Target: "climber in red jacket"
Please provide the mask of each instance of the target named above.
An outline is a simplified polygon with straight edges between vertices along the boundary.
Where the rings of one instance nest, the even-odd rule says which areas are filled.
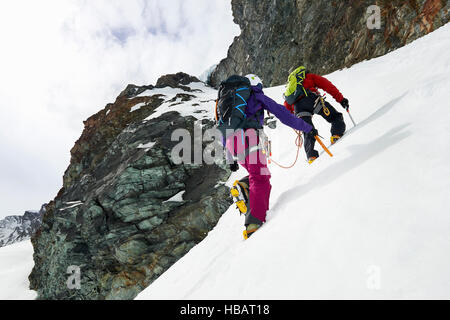
[[[313,114],[320,114],[325,120],[331,124],[331,143],[333,144],[344,135],[346,128],[342,113],[338,112],[332,105],[325,101],[321,103],[318,89],[322,89],[331,95],[336,101],[342,105],[344,109],[348,110],[349,106],[349,102],[330,81],[323,77],[306,71],[305,67],[301,66],[290,73],[286,90],[284,95],[285,101],[284,105],[290,112],[301,118],[306,122],[313,126],[312,119]],[[305,135],[304,144],[309,163],[312,163],[320,154],[314,149],[315,141],[314,136],[318,134],[315,127],[311,132]]]

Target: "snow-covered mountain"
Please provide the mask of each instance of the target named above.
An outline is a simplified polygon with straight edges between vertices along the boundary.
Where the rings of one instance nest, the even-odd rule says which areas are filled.
[[[42,219],[42,217],[45,211],[45,206],[43,205],[39,211],[27,211],[21,216],[9,216],[0,221],[0,247],[1,247],[19,242],[29,239],[37,230],[40,226]]]
[[[284,170],[272,165],[272,193],[268,222],[247,241],[242,238],[243,220],[233,206],[224,214],[216,227],[206,238],[139,295],[138,299],[360,299],[450,299],[450,216],[447,204],[450,188],[450,146],[448,136],[450,129],[450,111],[448,99],[450,84],[450,24],[431,34],[385,56],[358,64],[327,76],[350,101],[352,115],[358,124],[355,128],[346,114],[348,129],[345,137],[331,148],[334,158],[323,155],[311,165],[303,161],[291,170]],[[291,129],[279,124],[277,130],[267,130],[273,144],[273,158],[283,164],[291,164],[295,157],[295,136]],[[321,135],[328,138],[329,124],[315,116],[314,121]],[[282,102],[283,86],[264,90],[275,100]],[[231,176],[229,183],[246,175],[245,169]]]
[[[450,52],[450,24],[385,56],[358,64],[327,76],[350,101],[351,113],[358,125],[354,128],[347,114],[345,119],[348,126],[347,135],[331,148],[334,158],[323,155],[311,165],[301,160],[292,170],[284,170],[272,164],[272,193],[268,222],[247,241],[242,239],[243,219],[233,206],[222,216],[214,230],[140,294],[137,299],[300,299],[304,298],[357,299],[450,299],[450,217],[446,204],[450,188],[450,151],[447,134],[450,130],[450,114],[447,93],[450,86],[450,61],[446,52]],[[31,259],[33,251],[28,241],[0,249],[0,288],[8,287],[0,296],[35,297],[26,287],[32,266]],[[273,144],[273,159],[283,164],[290,164],[295,158],[295,137],[292,130],[279,124],[276,130],[266,130]],[[158,116],[174,109],[186,117],[194,105],[181,99],[176,105],[161,104],[156,111]],[[315,123],[321,135],[328,139],[329,125],[316,116]],[[283,86],[265,89],[265,93],[280,103]],[[195,103],[205,111],[214,107],[208,99],[200,99]],[[243,169],[232,175],[227,185],[246,174]],[[9,249],[21,245],[13,252]]]
[[[37,291],[40,299],[132,299],[207,235],[232,203],[228,188],[224,185],[231,173],[222,158],[216,162],[202,163],[202,151],[210,145],[209,138],[201,139],[203,131],[214,128],[214,104],[217,92],[196,78],[181,72],[160,77],[156,84],[142,87],[130,85],[120,94],[116,100],[85,121],[85,129],[71,151],[71,162],[63,178],[63,187],[54,200],[50,202],[38,233],[32,237],[35,265],[29,278],[31,287]],[[69,266],[81,266],[86,277],[82,278],[80,290],[73,290],[59,284],[67,282],[66,271]],[[180,155],[190,160],[179,162]]]

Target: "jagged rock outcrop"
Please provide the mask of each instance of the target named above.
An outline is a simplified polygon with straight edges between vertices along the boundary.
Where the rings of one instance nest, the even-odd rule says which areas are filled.
[[[41,224],[42,217],[45,211],[45,205],[43,205],[39,211],[27,211],[21,216],[9,216],[0,221],[0,247],[1,247],[19,242],[29,239],[34,235],[39,228]]]
[[[35,266],[30,276],[31,288],[37,291],[40,299],[132,299],[205,237],[232,203],[228,189],[223,184],[230,174],[225,164],[174,164],[171,154],[172,147],[180,142],[171,140],[171,133],[176,129],[186,128],[192,135],[196,124],[205,129],[214,126],[207,111],[212,108],[216,91],[206,86],[195,78],[183,73],[161,77],[155,86],[141,86],[130,85],[119,95],[116,101],[85,121],[85,129],[71,151],[71,162],[65,174],[63,187],[56,197],[46,208],[41,228],[33,238]],[[66,269],[71,266],[79,266],[81,271],[81,289],[69,289],[66,283],[69,276]],[[179,115],[187,110],[193,110],[192,115]]]
[[[228,52],[227,58],[222,60],[210,77],[210,83],[215,86],[232,74],[257,73],[267,86],[284,84],[287,78],[289,69],[294,66],[305,65],[310,70],[319,74],[327,74],[339,69],[350,66],[358,62],[383,55],[397,48],[401,47],[447,23],[450,18],[449,4],[447,0],[412,0],[406,1],[368,0],[346,1],[270,0],[251,1],[232,0],[234,20],[241,28],[241,35],[236,37]],[[381,29],[368,29],[367,24],[367,8],[375,4],[381,9]]]

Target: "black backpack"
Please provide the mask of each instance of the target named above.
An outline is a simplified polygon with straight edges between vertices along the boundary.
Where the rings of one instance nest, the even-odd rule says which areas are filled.
[[[247,101],[251,94],[251,86],[248,78],[236,75],[233,75],[221,83],[219,88],[216,109],[216,116],[217,128],[222,134],[226,138],[237,130],[240,129],[255,128],[259,127],[256,119],[254,120],[247,119],[246,113]]]

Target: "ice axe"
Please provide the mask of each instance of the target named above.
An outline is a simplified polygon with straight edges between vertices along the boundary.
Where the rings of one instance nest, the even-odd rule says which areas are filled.
[[[350,118],[353,123],[354,127],[356,127],[356,124],[353,118],[350,113],[348,108],[346,109],[348,114]]]
[[[324,150],[326,152],[327,152],[330,157],[333,157],[333,155],[329,150],[324,144],[321,140],[317,134],[316,136],[313,137],[316,139],[316,140],[321,146]]]

